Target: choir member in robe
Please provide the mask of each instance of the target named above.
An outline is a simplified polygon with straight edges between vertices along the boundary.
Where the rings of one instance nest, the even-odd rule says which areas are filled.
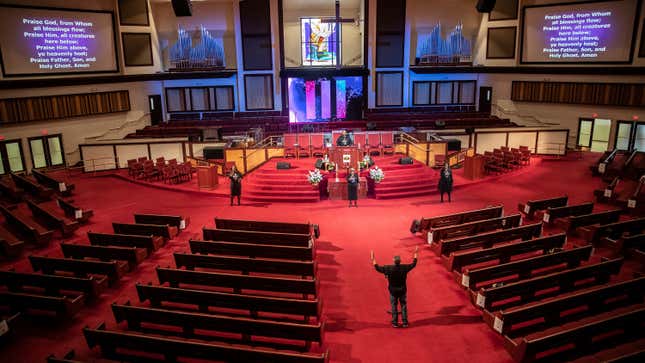
[[[242,175],[237,169],[234,164],[228,176],[230,180],[230,205],[233,206],[234,198],[237,197],[237,205],[240,205],[241,192],[242,188],[241,179],[242,181]]]
[[[451,202],[451,193],[453,185],[453,181],[452,172],[450,167],[448,163],[446,162],[443,169],[441,170],[438,188],[440,192],[441,198],[441,202],[443,202],[444,193],[448,193],[448,202]]]
[[[348,187],[348,193],[349,207],[353,206],[352,205],[352,200],[354,206],[357,207],[358,192],[359,182],[359,177],[355,170],[356,169],[351,168],[347,177]]]
[[[342,134],[340,135],[336,141],[337,146],[350,146],[354,143],[353,142],[350,136],[347,132],[348,131],[343,130]]]

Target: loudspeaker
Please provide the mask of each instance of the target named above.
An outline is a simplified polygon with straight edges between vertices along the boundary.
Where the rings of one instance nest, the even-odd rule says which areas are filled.
[[[464,129],[466,134],[470,134],[474,133],[474,128],[472,127],[468,127]]]
[[[190,16],[192,16],[192,7],[191,0],[172,0],[172,5],[174,12],[177,17]]]
[[[211,159],[218,159],[223,160],[224,158],[224,148],[222,147],[205,147],[203,150],[203,155],[204,159],[208,160]]]
[[[403,157],[399,159],[399,164],[413,164],[413,159],[409,157]]]
[[[322,169],[323,167],[323,160],[319,158],[319,159],[316,160],[315,164],[315,168],[318,169]]]
[[[277,165],[277,169],[290,169],[290,163],[286,162],[278,162]]]
[[[496,0],[478,0],[476,7],[477,11],[483,13],[489,13],[494,9],[496,2]]]
[[[447,151],[461,151],[461,141],[458,139],[448,139],[447,141],[446,139],[447,145]]]

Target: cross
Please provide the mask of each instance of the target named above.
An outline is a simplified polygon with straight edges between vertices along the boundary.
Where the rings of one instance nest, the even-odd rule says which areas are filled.
[[[339,60],[340,54],[340,41],[341,23],[353,23],[355,19],[345,18],[340,18],[340,0],[335,0],[335,18],[331,19],[322,19],[321,22],[324,23],[336,23],[335,36],[335,40],[336,68],[339,69],[341,68],[340,59]]]

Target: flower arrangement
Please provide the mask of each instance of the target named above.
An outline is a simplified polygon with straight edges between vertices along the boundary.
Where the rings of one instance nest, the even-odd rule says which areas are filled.
[[[320,170],[316,169],[308,172],[307,178],[310,184],[314,185],[318,185],[322,180],[323,179],[323,175],[321,174]]]
[[[361,169],[366,169],[372,166],[374,163],[370,156],[369,155],[365,155],[363,159],[360,162],[359,160],[359,165]]]
[[[369,175],[372,180],[374,180],[375,183],[379,183],[383,180],[385,176],[383,170],[375,166],[375,167],[369,170]]]

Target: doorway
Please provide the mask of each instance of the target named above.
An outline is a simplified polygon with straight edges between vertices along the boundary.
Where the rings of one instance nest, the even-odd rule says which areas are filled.
[[[150,115],[151,125],[153,126],[157,125],[163,122],[163,115],[162,102],[161,95],[148,95],[149,103]]]
[[[16,140],[0,141],[0,174],[5,174],[11,172],[19,172],[25,170],[25,166],[21,141],[20,139]]]
[[[602,152],[607,151],[609,144],[609,138],[611,127],[611,120],[607,119],[601,119],[597,118],[593,119],[585,119],[581,118],[579,121],[577,146],[581,147],[585,147],[595,152]]]
[[[64,166],[65,164],[65,159],[62,141],[62,135],[58,134],[54,135],[48,135],[28,138],[33,166],[36,169],[49,167]]]
[[[480,87],[479,96],[479,112],[489,113],[491,112],[492,96],[492,87]]]

